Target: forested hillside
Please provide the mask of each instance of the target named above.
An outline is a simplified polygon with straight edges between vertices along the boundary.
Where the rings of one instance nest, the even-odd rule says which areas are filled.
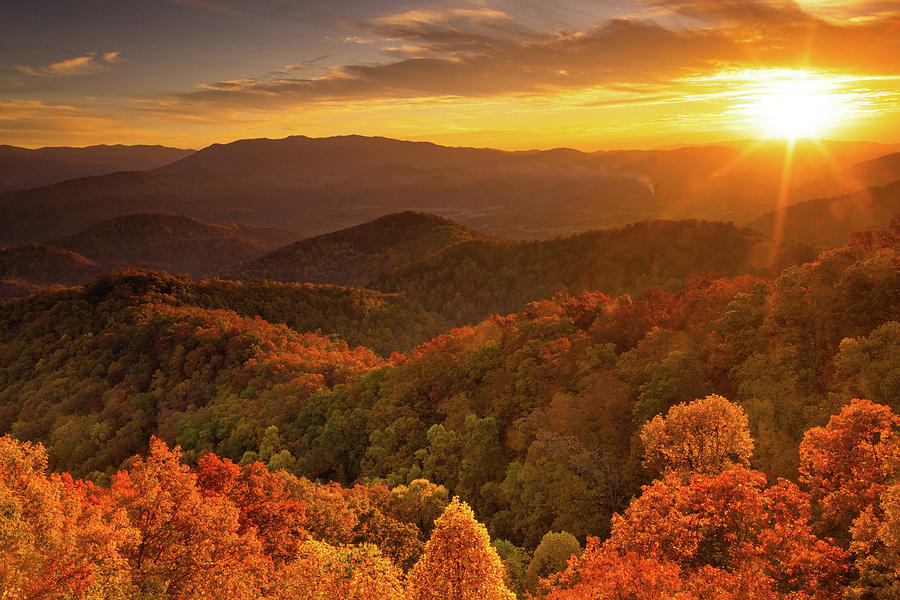
[[[43,287],[58,285],[75,285],[90,282],[103,273],[129,267],[159,270],[171,273],[185,273],[198,277],[207,276],[254,258],[297,237],[293,232],[225,223],[206,223],[183,215],[144,213],[118,217],[98,223],[74,235],[45,243],[0,249],[0,300],[25,296]]]
[[[417,213],[399,213],[353,228],[296,242],[225,273],[227,277],[252,280],[305,281],[365,286],[388,292],[398,292],[457,325],[473,324],[491,315],[518,312],[530,301],[548,298],[563,288],[576,295],[585,290],[601,290],[614,295],[637,292],[650,284],[674,291],[684,286],[692,275],[704,272],[724,275],[777,273],[783,267],[815,256],[808,247],[796,245],[777,246],[757,232],[725,223],[694,221],[655,221],[541,241],[516,242],[487,238],[439,217]]]
[[[552,598],[620,598],[587,591],[658,582],[661,598],[706,598],[713,588],[730,598],[750,585],[756,598],[836,598],[847,586],[864,591],[890,564],[891,542],[877,528],[893,519],[892,463],[865,463],[865,470],[842,475],[851,448],[895,443],[900,393],[895,375],[900,371],[900,231],[859,232],[846,246],[824,252],[812,262],[788,267],[775,277],[700,275],[675,292],[651,286],[633,294],[559,293],[520,312],[450,331],[408,352],[386,358],[309,330],[327,331],[385,351],[429,336],[442,322],[399,297],[359,289],[221,281],[193,282],[149,272],[106,276],[95,284],[0,304],[0,430],[45,446],[47,452],[7,440],[0,472],[6,486],[42,485],[78,519],[100,529],[104,550],[71,553],[60,538],[57,557],[12,567],[16,573],[51,572],[77,562],[92,578],[66,580],[83,587],[168,585],[168,597],[192,597],[209,582],[207,567],[177,563],[181,546],[163,544],[152,567],[135,558],[130,540],[153,535],[153,522],[133,520],[149,488],[194,498],[176,515],[158,514],[168,529],[183,521],[186,549],[212,536],[236,552],[213,559],[224,584],[259,595],[349,593],[342,578],[313,578],[328,592],[296,591],[310,568],[326,574],[344,559],[359,565],[353,580],[373,598],[448,585],[446,568],[485,568],[465,585],[482,586],[479,598],[528,591]],[[51,469],[96,481],[103,489],[44,474],[44,459]],[[462,564],[451,540],[460,537],[479,540]],[[893,446],[878,446],[876,457],[890,456]],[[737,530],[748,536],[720,547]],[[64,520],[45,525],[68,532]],[[862,400],[835,417],[854,397]],[[291,532],[270,530],[284,521]]]

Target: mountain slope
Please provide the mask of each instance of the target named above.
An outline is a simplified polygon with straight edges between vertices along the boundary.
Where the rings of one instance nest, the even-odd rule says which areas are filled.
[[[783,211],[766,213],[747,224],[771,236],[780,235],[782,239],[832,247],[839,246],[845,243],[850,233],[861,230],[887,228],[893,219],[900,215],[900,180],[888,185],[871,188],[837,197],[810,200],[786,207]]]
[[[730,224],[695,221],[663,221],[642,223],[617,229],[594,231],[554,240],[513,242],[479,236],[437,217],[412,213],[404,213],[379,219],[365,225],[301,241],[271,253],[225,274],[233,278],[363,285],[387,292],[401,292],[433,313],[439,313],[456,325],[476,321],[494,313],[505,314],[520,310],[527,302],[549,297],[565,286],[573,293],[592,289],[614,294],[636,291],[649,284],[675,289],[693,274],[708,271],[724,274],[762,273],[810,256],[801,249],[778,249],[759,233]],[[411,233],[404,237],[396,233],[399,224]]]
[[[50,245],[71,250],[109,268],[134,267],[173,272],[184,272],[201,277],[254,258],[264,253],[266,249],[278,246],[297,237],[293,233],[231,224],[211,224],[181,215],[145,213],[114,218],[101,222],[73,236],[52,241]]]
[[[475,232],[443,218],[422,213],[406,212],[386,216],[369,223],[293,243],[224,273],[227,278],[323,283],[342,285],[363,285],[374,280],[377,275],[406,266],[457,242],[479,238]]]
[[[103,271],[102,267],[93,261],[74,251],[43,244],[37,244],[0,250],[0,280],[10,280],[37,286],[57,284],[70,285],[82,283],[99,275]]]
[[[101,145],[82,148],[62,147],[49,147],[34,149],[0,145],[0,192],[42,186],[73,178],[105,174],[119,171],[150,170],[181,159],[194,151],[167,147],[142,145],[134,146],[115,145],[111,146]]]
[[[101,222],[72,236],[53,240],[44,244],[33,244],[0,250],[0,279],[5,281],[0,299],[7,299],[27,295],[49,285],[76,285],[90,281],[103,272],[131,267],[190,274],[195,277],[203,277],[260,256],[268,250],[297,238],[292,232],[226,223],[207,223],[182,215],[145,213],[118,217]]]

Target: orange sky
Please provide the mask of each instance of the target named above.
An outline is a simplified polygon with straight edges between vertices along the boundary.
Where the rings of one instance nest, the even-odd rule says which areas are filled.
[[[713,142],[727,139],[809,134],[828,138],[900,142],[900,3],[896,0],[830,1],[641,0],[628,2],[580,1],[545,3],[522,0],[423,3],[400,0],[378,3],[342,0],[301,13],[273,0],[173,0],[139,4],[93,0],[68,13],[64,2],[31,2],[0,9],[0,34],[8,41],[0,73],[0,142],[22,146],[155,143],[192,148],[246,137],[321,136],[353,133],[512,149],[570,146],[586,150]]]

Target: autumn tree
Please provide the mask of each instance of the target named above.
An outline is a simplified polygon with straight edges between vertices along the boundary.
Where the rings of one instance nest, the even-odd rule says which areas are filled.
[[[402,572],[374,546],[337,547],[315,540],[307,540],[300,546],[295,560],[284,567],[276,576],[272,589],[272,600],[399,600],[403,599]]]
[[[658,472],[668,472],[713,474],[721,472],[735,465],[748,465],[753,449],[753,442],[749,432],[747,416],[740,407],[717,395],[711,395],[691,402],[679,404],[671,408],[665,417],[658,415],[643,426],[640,436],[644,446],[644,465]]]
[[[180,448],[169,449],[163,441],[152,438],[148,458],[134,457],[128,469],[115,474],[110,492],[114,505],[124,510],[139,533],[138,540],[123,549],[139,592],[146,595],[165,594],[170,600],[191,600],[224,597],[239,599],[258,598],[260,584],[267,568],[261,546],[253,532],[240,533],[240,510],[224,496],[203,496],[196,484],[196,476],[180,462]]]
[[[287,482],[288,475],[281,473],[272,473],[263,463],[255,462],[240,468],[228,459],[221,459],[213,454],[208,454],[200,460],[195,470],[198,488],[206,495],[217,494],[229,499],[240,511],[239,524],[239,533],[243,534],[252,530],[262,543],[265,553],[278,563],[293,559],[301,542],[307,537],[305,503],[293,498]]]
[[[813,500],[820,505],[828,534],[847,540],[850,524],[866,509],[875,505],[896,475],[897,460],[900,455],[900,416],[894,414],[889,407],[866,400],[856,399],[831,418],[826,426],[813,428],[807,431],[800,446],[801,479],[810,489]]]
[[[21,442],[4,435],[0,440],[0,599],[33,600],[64,597],[98,599],[130,592],[128,568],[119,550],[122,545],[134,539],[134,533],[120,512],[107,510],[99,490],[90,485],[75,482],[67,475],[46,475],[47,455],[41,445]]]
[[[789,589],[804,593],[811,598],[833,598],[840,588],[846,571],[847,553],[829,542],[816,537],[812,531],[809,498],[792,483],[782,480],[773,487],[765,489],[765,475],[737,466],[714,475],[696,474],[686,483],[680,474],[673,473],[645,487],[623,516],[614,516],[612,533],[605,545],[622,556],[631,553],[665,562],[674,562],[687,573],[714,570],[739,578],[756,572],[775,589]]]
[[[432,483],[426,479],[414,479],[407,485],[398,485],[391,490],[393,513],[405,521],[416,525],[425,535],[430,535],[434,522],[440,515],[449,502],[447,489],[443,486]]]
[[[538,589],[539,580],[546,578],[550,575],[564,570],[570,558],[580,556],[582,551],[581,545],[574,536],[566,532],[547,532],[535,550],[526,572],[526,585],[528,590],[533,593]]]
[[[886,600],[900,597],[900,480],[898,480],[882,494],[877,504],[866,508],[862,514],[856,519],[851,529],[852,535],[851,549],[856,555],[855,565],[859,575],[848,588],[847,599],[852,600],[860,600],[867,599]]]
[[[470,507],[455,497],[436,521],[432,535],[425,547],[425,552],[410,572],[407,592],[409,600],[513,600],[514,596],[507,588],[504,582],[504,568],[496,551],[490,544],[490,539],[485,527],[477,521]]]

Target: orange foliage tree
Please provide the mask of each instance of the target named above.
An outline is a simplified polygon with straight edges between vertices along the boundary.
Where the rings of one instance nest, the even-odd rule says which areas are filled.
[[[66,597],[101,597],[127,591],[129,586],[127,565],[119,552],[120,545],[133,538],[133,533],[120,512],[107,510],[94,486],[74,482],[68,475],[46,475],[47,456],[42,445],[18,441],[4,435],[0,440],[0,598],[31,600]]]
[[[764,598],[789,597],[793,599],[831,599],[839,596],[847,572],[847,553],[828,541],[817,538],[811,530],[809,498],[794,485],[784,480],[765,490],[765,475],[737,466],[716,475],[694,474],[687,483],[676,472],[646,487],[623,516],[614,516],[612,536],[604,543],[592,537],[584,556],[557,578],[551,597],[555,600],[631,598],[644,598],[643,592],[630,586],[629,581],[659,589],[659,598]],[[640,577],[633,577],[633,573],[646,570]]]
[[[185,466],[179,463],[180,451],[178,447],[171,450],[160,440],[153,438],[150,443],[150,453],[146,459],[135,457],[127,470],[116,473],[110,491],[113,505],[124,510],[141,535],[135,543],[125,546],[123,550],[130,566],[134,583],[140,592],[147,595],[162,594],[173,600],[224,597],[238,599],[259,597],[259,591],[269,566],[254,532],[241,533],[240,512],[228,499],[217,495],[204,498],[196,484],[196,476]]]
[[[331,600],[336,599],[359,600],[399,600],[403,599],[402,572],[374,546],[368,545],[353,547],[336,547],[314,540],[307,540],[300,547],[295,561],[285,566],[278,575],[272,587],[272,600]]]
[[[309,536],[304,527],[306,520],[305,503],[293,499],[284,474],[270,472],[266,466],[259,462],[254,462],[241,468],[228,459],[221,459],[212,453],[202,458],[195,469],[198,485],[204,494],[219,494],[229,499],[240,510],[239,533],[245,533],[253,529],[262,543],[264,552],[278,564],[294,558],[301,542]]]
[[[897,474],[897,462],[900,458],[900,416],[894,414],[889,407],[856,398],[838,414],[833,416],[825,427],[816,427],[807,431],[800,446],[801,465],[800,470],[802,482],[809,486],[813,500],[820,505],[827,531],[836,537],[847,539],[850,525],[862,512],[876,504]]]

